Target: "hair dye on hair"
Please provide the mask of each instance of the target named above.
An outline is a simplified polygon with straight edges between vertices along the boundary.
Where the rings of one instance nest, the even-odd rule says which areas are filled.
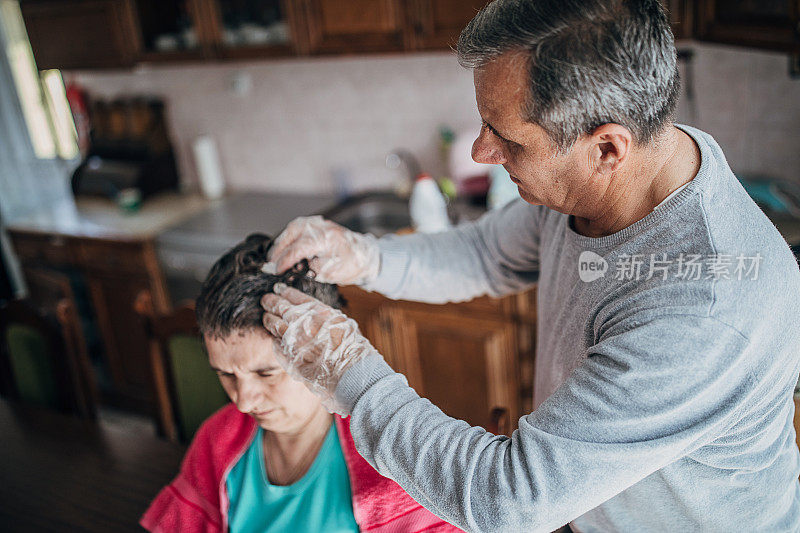
[[[260,303],[262,296],[272,291],[275,284],[281,282],[312,296],[332,307],[341,308],[344,304],[336,285],[321,283],[313,280],[313,272],[309,269],[307,260],[301,261],[291,269],[282,275],[263,273],[262,268],[267,261],[267,256],[274,240],[265,234],[256,234],[251,235],[220,257],[212,267],[203,284],[196,302],[196,317],[201,334],[205,336],[224,337],[234,332],[262,328],[262,309]]]

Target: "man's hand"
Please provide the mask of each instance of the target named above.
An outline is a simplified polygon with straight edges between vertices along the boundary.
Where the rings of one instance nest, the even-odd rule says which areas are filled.
[[[275,337],[280,349],[276,351],[278,361],[292,377],[305,383],[310,390],[322,398],[323,404],[329,411],[348,415],[345,409],[334,401],[334,394],[340,379],[351,365],[376,351],[366,338],[362,336],[355,321],[349,318],[340,311],[332,308],[304,293],[280,283],[274,286],[275,293],[268,293],[262,297],[261,304],[264,309],[263,323],[268,332]]]
[[[364,283],[376,279],[380,266],[380,254],[375,236],[353,232],[320,216],[298,218],[289,223],[285,230],[279,235],[269,253],[269,261],[275,264],[276,273],[283,273],[304,258],[308,259],[310,268],[315,274],[318,281],[343,285]]]

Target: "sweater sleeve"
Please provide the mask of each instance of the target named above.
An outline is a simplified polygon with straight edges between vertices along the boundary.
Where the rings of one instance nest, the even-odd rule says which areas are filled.
[[[489,212],[476,222],[463,224],[447,232],[436,234],[418,234],[403,236],[390,235],[379,240],[381,268],[377,279],[363,287],[368,290],[376,291],[394,299],[404,299],[434,303],[465,301],[483,295],[499,296],[523,290],[537,281],[539,269],[539,242],[540,226],[543,213],[541,206],[533,206],[519,199],[498,210]]]
[[[678,315],[642,318],[634,315],[614,325],[588,350],[587,357],[554,394],[534,412],[522,418],[512,437],[497,436],[449,417],[409,387],[403,376],[395,373],[377,356],[367,358],[347,371],[336,393],[353,406],[351,428],[358,451],[382,474],[394,479],[414,498],[442,518],[467,531],[550,531],[571,521],[658,470],[710,442],[727,427],[747,392],[747,339],[731,327],[711,317]]]

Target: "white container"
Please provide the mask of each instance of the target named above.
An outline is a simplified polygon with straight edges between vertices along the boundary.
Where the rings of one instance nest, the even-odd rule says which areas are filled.
[[[200,188],[203,195],[209,199],[217,199],[223,196],[225,186],[217,150],[214,140],[211,136],[204,135],[195,139],[192,146],[199,180]]]
[[[451,227],[447,212],[445,200],[434,180],[428,174],[420,174],[415,183],[410,196],[409,205],[410,214],[415,230],[422,233],[435,233],[445,231]]]

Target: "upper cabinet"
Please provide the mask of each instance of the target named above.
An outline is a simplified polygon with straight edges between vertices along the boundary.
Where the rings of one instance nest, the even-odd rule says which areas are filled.
[[[684,39],[692,36],[693,23],[695,18],[690,0],[660,0],[668,12],[670,21],[671,28],[676,39]]]
[[[800,0],[697,0],[697,22],[695,34],[698,39],[724,43],[765,48],[795,53],[800,52],[800,31],[799,22]]]
[[[301,16],[305,19],[307,31],[307,50],[311,53],[353,53],[365,51],[400,51],[405,48],[407,40],[407,27],[400,0],[303,0]]]
[[[289,55],[299,51],[297,35],[299,27],[293,24],[298,21],[297,10],[297,2],[285,0],[200,0],[205,15],[201,19],[215,56],[223,58],[244,58]]]
[[[124,68],[142,62],[231,59],[314,54],[376,53],[444,49],[454,46],[461,30],[484,4],[483,0],[115,0],[21,0],[22,12],[39,68]]]
[[[415,0],[409,3],[410,12],[409,17],[412,29],[413,46],[417,49],[443,49],[455,47],[461,31],[466,25],[487,2],[483,0]]]
[[[135,20],[136,16],[134,2],[123,0],[21,0],[20,6],[33,52],[39,69],[59,68],[63,69],[120,67],[131,66],[136,61],[140,46]]]
[[[200,25],[202,4],[197,0],[131,0],[137,17],[134,30],[138,34],[141,45],[138,60],[172,60],[202,58],[208,51],[203,47],[207,41]]]
[[[90,68],[129,67],[141,61],[220,60],[279,56],[443,50],[454,48],[461,30],[485,4],[485,0],[21,0],[22,11],[37,63],[40,68]],[[661,0],[669,13],[671,25],[676,37],[767,48],[800,55],[799,0]]]

